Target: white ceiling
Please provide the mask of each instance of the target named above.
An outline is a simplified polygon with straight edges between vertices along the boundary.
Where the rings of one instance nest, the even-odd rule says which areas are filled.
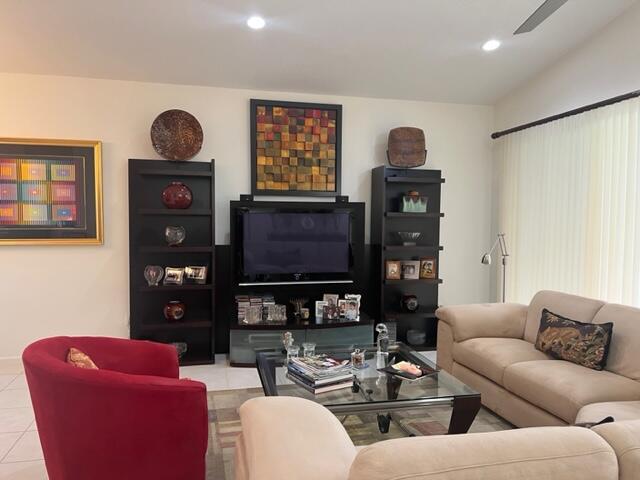
[[[511,33],[541,4],[540,0],[94,0],[4,0],[0,16],[0,71],[50,74],[214,86],[469,103],[490,104],[588,38],[629,7],[636,0],[571,0],[532,33],[515,36]],[[244,22],[252,14],[264,15],[268,26],[262,31],[250,31]],[[490,37],[501,39],[504,47],[490,54],[479,48]]]

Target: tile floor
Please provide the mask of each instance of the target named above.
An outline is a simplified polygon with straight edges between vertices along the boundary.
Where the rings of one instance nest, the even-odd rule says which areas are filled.
[[[43,456],[37,433],[33,412],[21,362],[17,359],[0,359],[0,480],[46,480],[47,476],[43,461]],[[182,367],[179,375],[204,382],[208,391],[239,389],[259,387],[260,383],[256,370],[251,368],[229,368],[226,355],[216,355],[216,365]],[[435,352],[427,352],[426,356],[435,361]]]

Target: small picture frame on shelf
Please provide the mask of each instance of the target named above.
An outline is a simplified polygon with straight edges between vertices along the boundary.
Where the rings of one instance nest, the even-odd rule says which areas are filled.
[[[316,301],[315,304],[315,316],[316,320],[321,320],[323,317],[323,310],[325,305],[326,307],[327,303],[328,302],[322,301]]]
[[[356,322],[360,320],[360,314],[361,294],[346,294],[345,297],[346,302],[345,309],[345,319],[349,321],[356,321]]]
[[[339,307],[335,304],[327,304],[323,306],[323,311],[322,318],[323,320],[334,321],[339,320],[340,314]]]
[[[393,260],[387,260],[385,263],[385,278],[388,280],[401,280],[401,261]]]
[[[201,284],[205,284],[207,279],[207,266],[188,266],[184,268],[185,273],[185,277],[186,281],[190,283]]]
[[[420,279],[437,279],[437,261],[435,257],[426,257],[420,259]]]
[[[184,277],[185,269],[177,267],[165,267],[165,274],[163,284],[166,285],[183,285],[184,281]]]
[[[402,280],[415,280],[419,279],[420,261],[409,260],[411,261],[402,261],[401,270],[402,268]]]
[[[323,301],[327,303],[328,305],[332,305],[337,306],[339,298],[339,294],[323,294]]]
[[[338,302],[338,308],[340,313],[340,317],[344,318],[346,313],[346,308],[347,300],[345,299],[339,299]]]

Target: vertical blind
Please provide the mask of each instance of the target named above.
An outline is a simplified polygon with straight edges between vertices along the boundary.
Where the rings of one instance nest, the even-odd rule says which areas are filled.
[[[498,195],[498,227],[506,233],[511,252],[507,276],[507,301],[527,303],[538,290],[551,289],[598,298],[608,301],[640,306],[640,97],[504,136],[497,141]]]

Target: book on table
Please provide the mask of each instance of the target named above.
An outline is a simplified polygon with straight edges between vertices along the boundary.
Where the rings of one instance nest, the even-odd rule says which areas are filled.
[[[296,384],[302,387],[315,395],[345,388],[351,388],[353,385],[353,379],[343,380],[336,382],[321,385],[317,386],[314,386],[303,379],[294,375],[290,373],[287,373],[287,377]]]
[[[315,393],[321,393],[342,388],[350,387],[353,383],[353,374],[351,370],[351,366],[349,360],[338,360],[322,355],[317,356],[301,357],[291,359],[287,367],[288,377],[294,382]]]

